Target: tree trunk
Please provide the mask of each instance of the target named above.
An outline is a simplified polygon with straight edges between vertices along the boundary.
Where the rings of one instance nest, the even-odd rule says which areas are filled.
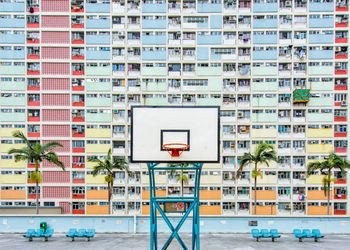
[[[108,190],[108,213],[110,216],[111,212],[111,197],[113,190],[113,183],[108,183],[108,187],[109,185]]]
[[[256,193],[257,189],[256,191],[257,185],[257,178],[255,175],[254,182],[254,215],[256,215],[256,204],[257,200]]]
[[[39,214],[39,184],[37,179],[36,182],[36,214]]]
[[[328,192],[327,196],[329,197],[327,197],[328,201],[327,211],[327,215],[331,214],[330,213],[330,180],[328,183],[328,187],[327,194]]]
[[[255,164],[255,170],[254,185],[254,215],[256,215],[256,207],[257,197],[256,195],[257,191],[256,193],[257,189],[256,191],[257,187],[257,161]]]
[[[39,214],[39,185],[38,180],[39,182],[38,178],[39,178],[38,172],[39,174],[38,166],[39,168],[39,164],[37,160],[35,160],[35,172],[37,173],[36,186],[36,214]]]

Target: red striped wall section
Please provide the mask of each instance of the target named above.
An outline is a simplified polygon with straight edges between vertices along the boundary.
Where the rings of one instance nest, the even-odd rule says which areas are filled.
[[[45,106],[69,106],[70,104],[70,95],[68,94],[43,94],[43,100],[42,105]]]
[[[69,183],[70,181],[70,172],[68,171],[43,171],[43,182],[46,183]]]
[[[43,125],[43,137],[69,137],[70,135],[70,126],[68,125]]]
[[[70,141],[68,140],[44,140],[43,143],[44,144],[51,142],[56,142],[62,145],[64,147],[57,147],[52,151],[57,152],[70,152]]]
[[[58,155],[59,160],[64,164],[65,169],[70,168],[70,156],[64,156],[60,155],[59,157]],[[44,167],[42,168],[59,168],[58,166],[53,163],[50,162],[46,160],[43,160],[42,166]]]
[[[41,2],[42,7],[41,8],[43,12],[69,12],[70,10],[70,1],[68,0],[42,0],[42,4]]]
[[[42,22],[41,24],[42,28],[69,28],[69,16],[42,16]]]
[[[71,207],[69,202],[59,202],[59,206],[63,207],[62,208],[62,214],[70,214],[71,212]]]
[[[42,110],[43,117],[43,121],[52,121],[65,122],[69,122],[70,120],[70,110],[59,110],[46,109]]]
[[[45,59],[70,59],[69,47],[42,47],[42,58]]]
[[[70,42],[70,36],[69,32],[61,31],[55,32],[57,31],[43,31],[42,34],[42,43],[62,44],[69,44]]]
[[[69,63],[44,63],[42,64],[43,70],[43,74],[50,75],[69,75],[70,73],[70,67]]]
[[[43,83],[43,90],[70,90],[70,79],[56,78],[44,78],[42,79]]]
[[[43,193],[43,198],[70,198],[70,187],[51,187],[45,186],[44,185],[42,195]]]

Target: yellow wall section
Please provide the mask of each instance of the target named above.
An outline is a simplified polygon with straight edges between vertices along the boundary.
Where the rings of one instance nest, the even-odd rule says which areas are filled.
[[[104,153],[106,154],[111,147],[111,145],[109,144],[87,144],[86,147],[86,153]]]
[[[17,162],[17,163],[13,160],[15,159],[0,159],[0,168],[13,169],[22,169],[26,168],[26,162],[22,161]]]
[[[260,184],[276,184],[277,182],[277,175],[263,175],[263,178],[257,177],[257,182],[258,186]],[[255,179],[251,178],[251,184],[254,184],[254,180]]]
[[[94,214],[95,215],[99,215],[108,214],[108,205],[103,205],[101,206],[97,205],[87,205],[86,208],[86,214],[90,214],[90,215]]]
[[[167,185],[167,175],[155,175],[155,179],[156,185],[161,184],[165,185],[166,183]],[[149,184],[149,176],[147,175],[142,175],[141,180],[142,178],[142,184]]]
[[[307,199],[310,200],[327,200],[328,195],[325,195],[323,190],[309,190],[307,193]],[[330,199],[332,199],[332,192],[329,193],[331,194]]]
[[[256,138],[276,138],[277,136],[277,129],[251,129],[251,137]]]
[[[307,147],[307,152],[310,153],[331,153],[333,150],[333,145],[331,144],[308,144]]]
[[[7,199],[25,199],[26,197],[25,198],[26,194],[26,191],[24,190],[3,190],[2,189],[0,198],[4,200]]]
[[[323,184],[323,177],[324,179],[325,175],[310,175],[307,179],[307,183],[310,184],[319,184],[317,185]]]
[[[111,130],[109,129],[87,129],[86,132],[86,137],[89,138],[110,138],[111,136]]]
[[[0,176],[0,183],[5,184],[25,184],[26,182],[26,176],[24,175],[7,175],[5,174]]]
[[[15,149],[20,149],[24,147],[26,145],[24,144],[16,144],[12,143],[14,144],[1,144],[1,148],[0,152],[3,153],[7,153],[10,149],[14,148]]]
[[[0,137],[12,137],[12,133],[17,130],[23,132],[21,133],[25,133],[25,129],[23,128],[0,128]]]
[[[332,138],[333,136],[333,129],[331,128],[318,128],[320,129],[313,128],[309,128],[308,131],[307,136],[310,138]]]
[[[203,175],[202,177],[201,175],[200,183],[201,185],[206,184],[221,184],[221,179],[222,179],[221,175]]]
[[[86,184],[106,184],[105,179],[105,175],[98,175],[95,177],[92,175],[86,175]]]
[[[86,193],[86,199],[95,199],[93,200],[104,199],[104,200],[108,199],[108,191],[106,190],[87,190]]]

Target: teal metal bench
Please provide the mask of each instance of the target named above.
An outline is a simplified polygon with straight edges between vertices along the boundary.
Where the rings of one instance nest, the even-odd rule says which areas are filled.
[[[44,238],[45,241],[48,241],[48,238],[51,238],[54,232],[54,229],[51,228],[47,229],[45,233],[44,233],[39,237]]]
[[[29,241],[33,241],[32,240],[35,234],[35,229],[27,229],[27,230],[26,234],[21,235],[23,236],[23,237],[28,239]]]
[[[302,242],[304,238],[313,238],[317,243],[320,238],[324,238],[325,236],[321,234],[319,229],[314,229],[313,228],[312,233],[310,229],[303,229],[302,231],[299,229],[294,229],[293,232],[295,237],[299,239],[299,242]]]
[[[271,238],[273,242],[278,238],[282,237],[281,236],[278,232],[278,230],[276,229],[271,229],[270,232],[266,229],[261,229],[260,233],[258,229],[251,229],[252,237],[256,239],[256,241],[259,241],[259,239],[264,238]]]
[[[83,229],[79,229],[77,232],[77,229],[73,228],[71,228],[66,235],[67,238],[71,238],[73,242],[75,239],[76,238],[86,238],[88,241],[95,236],[95,229],[87,229],[89,230]]]

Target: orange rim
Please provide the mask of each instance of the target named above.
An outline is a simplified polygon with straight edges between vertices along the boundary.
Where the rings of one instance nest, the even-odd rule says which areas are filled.
[[[170,144],[166,144],[162,145],[162,148],[166,150],[170,155],[172,157],[179,157],[183,152],[184,151],[189,148],[189,145],[181,143],[168,143]]]

